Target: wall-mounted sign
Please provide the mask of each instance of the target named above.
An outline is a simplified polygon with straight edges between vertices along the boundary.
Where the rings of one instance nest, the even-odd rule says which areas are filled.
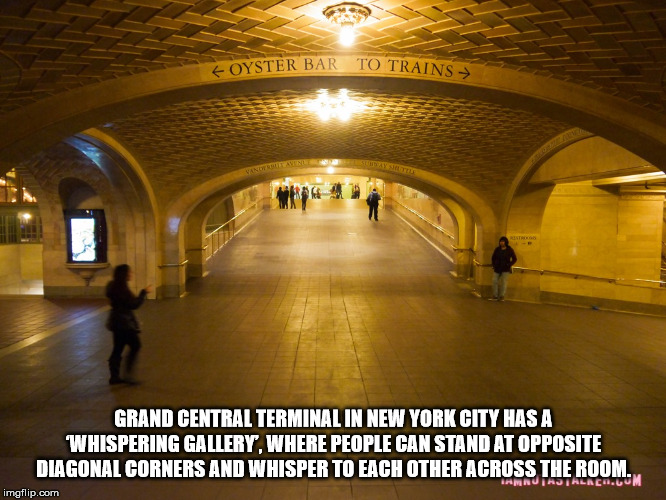
[[[365,160],[347,160],[339,159],[337,165],[338,167],[345,168],[357,168],[379,170],[417,177],[419,173],[418,170],[407,166],[385,162]],[[292,168],[297,167],[321,167],[327,165],[322,162],[327,160],[315,159],[308,159],[304,160],[292,160],[281,162],[276,162],[249,167],[245,169],[246,176],[252,176],[266,172]]]
[[[107,261],[106,225],[103,210],[80,210],[65,210],[64,213],[67,235],[67,246],[68,256],[67,261],[70,263],[101,263]]]
[[[202,76],[216,80],[233,80],[239,78],[258,78],[286,76],[339,75],[379,76],[393,76],[445,81],[468,81],[468,77],[472,79],[475,70],[472,65],[452,61],[406,57],[354,55],[326,55],[324,56],[304,56],[260,58],[226,61],[202,65]]]
[[[507,234],[507,238],[509,239],[509,243],[513,248],[523,250],[536,249],[539,243],[539,235],[535,234]]]

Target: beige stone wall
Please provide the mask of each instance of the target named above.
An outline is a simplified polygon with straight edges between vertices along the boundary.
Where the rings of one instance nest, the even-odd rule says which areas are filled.
[[[43,280],[43,260],[42,256],[43,248],[42,244],[21,244],[19,247],[20,255],[21,277],[24,280]]]
[[[541,277],[541,291],[550,294],[563,294],[619,301],[666,304],[666,289],[660,288],[658,284],[633,280],[659,280],[661,257],[663,199],[660,195],[623,194],[610,192],[590,185],[561,185],[556,187],[546,207],[541,230],[541,268],[547,271],[555,271],[579,276],[560,276],[547,273]],[[618,284],[614,283],[617,278],[623,280]]]
[[[255,217],[259,210],[263,208],[259,202],[260,200],[259,190],[256,185],[233,194],[232,198],[235,215],[241,214],[234,222],[234,228],[237,232],[240,229]],[[301,205],[297,202],[297,206]]]
[[[0,286],[8,285],[17,283],[23,280],[43,280],[43,269],[42,254],[43,246],[40,244],[5,244],[0,246]]]
[[[19,244],[8,244],[6,245],[0,245],[0,286],[3,286],[19,282],[21,279],[20,256]]]

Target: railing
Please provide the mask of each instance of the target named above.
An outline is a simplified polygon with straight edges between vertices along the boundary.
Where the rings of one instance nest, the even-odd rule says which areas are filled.
[[[625,286],[632,286],[648,288],[642,284],[657,284],[661,287],[666,287],[666,281],[652,280],[633,278],[616,278],[596,276],[577,273],[520,267],[514,265],[513,270],[522,273],[537,273],[541,275],[550,275],[566,277],[577,279],[582,279],[596,281],[601,281],[613,284]],[[492,267],[492,264],[482,264],[475,260],[474,261],[474,265],[478,267]]]
[[[442,233],[451,240],[455,240],[455,235],[441,226],[432,221],[421,214],[415,210],[401,203],[392,197],[392,201],[413,214],[418,218],[425,222],[432,227],[438,231]]]
[[[186,259],[179,263],[172,263],[162,264],[158,265],[158,268],[162,269],[163,268],[177,268],[184,267],[190,261]]]
[[[441,233],[451,241],[455,241],[455,235],[438,224],[424,216],[417,211],[401,203],[394,198],[392,198],[392,202],[398,205],[415,216],[419,219],[424,222],[432,228]],[[467,261],[469,267],[465,270],[457,269],[457,272],[462,273],[458,276],[463,276],[467,279],[472,279],[474,275],[474,267],[472,263],[472,257]],[[475,248],[464,248],[451,244],[449,249],[454,253],[460,253],[469,252],[473,258],[476,253]],[[455,263],[455,259],[451,255],[447,255],[448,259]]]
[[[216,252],[235,236],[235,226],[230,224],[250,210],[257,207],[261,200],[258,200],[251,205],[240,211],[232,218],[220,225],[216,225],[214,230],[206,233],[205,240],[206,244],[199,250],[203,250],[206,260],[210,259]]]

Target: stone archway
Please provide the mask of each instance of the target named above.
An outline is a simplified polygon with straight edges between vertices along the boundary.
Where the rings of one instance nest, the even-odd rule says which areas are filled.
[[[185,290],[185,272],[174,272],[175,265],[187,259],[187,246],[197,244],[186,238],[187,222],[194,213],[197,221],[216,203],[242,189],[269,181],[277,176],[284,177],[326,173],[320,159],[304,159],[253,166],[217,177],[184,194],[168,207],[162,218],[164,244],[161,261],[173,264],[163,276],[166,296],[180,296]],[[496,215],[486,201],[464,187],[431,173],[403,165],[363,160],[340,159],[337,167],[341,173],[381,178],[387,181],[398,182],[417,189],[443,204],[448,200],[455,200],[459,212],[465,215],[466,228],[462,233],[461,245],[471,247],[476,241],[479,258],[483,258],[492,248],[486,241],[494,241],[497,228]],[[488,281],[489,277],[480,272],[476,279]],[[476,231],[472,231],[472,223]]]
[[[516,285],[511,287],[511,296],[522,300],[601,304],[614,308],[636,308],[629,303],[663,304],[666,298],[659,290],[663,204],[663,193],[654,193],[641,186],[620,187],[622,176],[637,177],[657,170],[643,159],[604,139],[575,129],[555,138],[537,152],[526,162],[521,175],[514,183],[513,197],[507,201],[505,225],[507,236],[514,241],[519,260],[518,267],[527,268],[512,279]],[[643,281],[641,290],[631,284],[634,280]]]
[[[157,278],[155,257],[158,246],[155,222],[155,211],[150,202],[149,190],[126,157],[98,138],[82,134],[71,138],[33,158],[31,162],[22,165],[22,169],[29,173],[39,187],[39,200],[44,229],[44,293],[46,297],[65,296],[102,296],[105,283],[111,276],[111,267],[125,262],[134,269],[137,283],[155,283]],[[95,206],[82,207],[104,210],[107,229],[107,268],[98,270],[90,282],[85,282],[66,266],[67,245],[63,219],[63,210],[73,197],[79,199],[78,191],[86,193],[87,200],[93,197]],[[39,174],[49,171],[49,175]]]

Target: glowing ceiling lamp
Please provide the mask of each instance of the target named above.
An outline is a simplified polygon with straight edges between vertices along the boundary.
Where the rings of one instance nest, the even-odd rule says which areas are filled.
[[[328,91],[324,89],[320,91],[317,99],[309,101],[306,105],[306,108],[311,111],[316,112],[322,121],[327,121],[331,118],[337,118],[342,121],[348,121],[353,113],[361,112],[366,107],[363,103],[355,101],[349,98],[347,89],[339,89],[337,97],[329,96]]]
[[[340,25],[340,44],[347,46],[352,46],[355,36],[354,27],[363,22],[369,17],[371,11],[367,7],[354,3],[342,3],[337,5],[328,7],[323,11],[324,16],[330,21],[335,24]]]

